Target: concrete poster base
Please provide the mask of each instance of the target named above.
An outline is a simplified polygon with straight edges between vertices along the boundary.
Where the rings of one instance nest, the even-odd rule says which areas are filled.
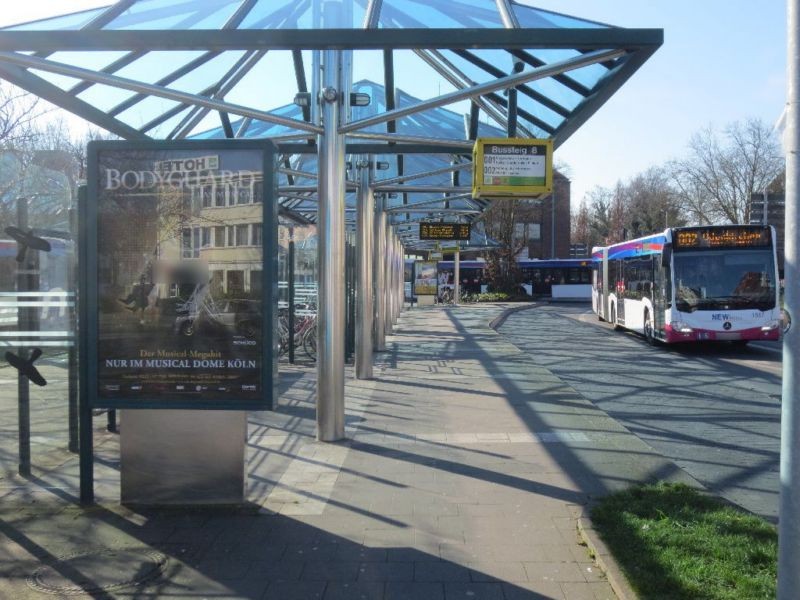
[[[121,499],[122,504],[153,505],[188,505],[243,504],[245,499],[245,456],[247,425],[246,412],[217,410],[148,410],[129,409],[120,411]]]

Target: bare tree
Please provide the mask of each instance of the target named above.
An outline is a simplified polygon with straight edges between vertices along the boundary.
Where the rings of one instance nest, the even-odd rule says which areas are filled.
[[[687,158],[672,162],[670,167],[674,184],[686,211],[699,223],[748,223],[750,214],[750,199],[753,193],[765,190],[778,178],[783,168],[783,160],[776,137],[769,128],[758,119],[749,119],[743,123],[735,122],[726,127],[722,139],[710,126],[692,137]]]
[[[625,211],[625,226],[628,236],[632,238],[644,236],[664,229],[668,226],[681,226],[687,223],[682,213],[677,194],[670,184],[669,175],[665,169],[660,167],[652,167],[644,172],[637,175],[623,187]]]
[[[621,181],[618,181],[613,192],[609,215],[610,222],[609,241],[612,243],[624,240],[626,237],[626,209],[625,204],[626,196],[625,189]]]
[[[502,199],[494,202],[488,210],[484,212],[481,218],[487,235],[501,245],[486,253],[487,269],[487,278],[494,291],[514,293],[519,283],[519,270],[516,258],[527,245],[529,234],[528,228],[533,219],[536,204],[535,200]]]
[[[608,243],[611,229],[610,218],[610,211],[612,200],[612,192],[606,188],[597,186],[588,192],[584,201],[588,200],[589,222],[589,234],[590,246],[602,245]]]
[[[37,97],[4,82],[0,82],[0,145],[5,149],[14,148],[29,143],[36,135],[34,122],[44,111]]]
[[[579,205],[578,211],[571,216],[571,242],[574,244],[584,244],[589,250],[595,242],[593,238],[591,228],[591,216],[586,198],[584,198]]]
[[[23,148],[29,146],[36,136],[34,121],[42,112],[37,98],[6,83],[0,81],[0,167],[0,223],[11,223],[16,221],[16,200],[19,195],[25,176]]]

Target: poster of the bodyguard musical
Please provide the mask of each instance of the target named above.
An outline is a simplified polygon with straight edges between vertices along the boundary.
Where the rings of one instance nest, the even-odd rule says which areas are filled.
[[[263,147],[184,143],[160,144],[102,142],[90,145],[89,220],[96,219],[96,262],[96,305],[96,373],[95,406],[202,407],[257,406],[267,394],[264,361],[271,361],[264,351],[267,314],[262,298],[265,281],[264,245],[273,224],[264,206],[265,164],[269,164]]]

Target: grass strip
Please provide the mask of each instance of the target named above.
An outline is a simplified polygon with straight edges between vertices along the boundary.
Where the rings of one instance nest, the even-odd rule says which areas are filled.
[[[607,545],[632,586],[642,599],[697,600],[724,600],[773,599],[776,595],[777,565],[777,531],[773,525],[682,484],[660,483],[640,486],[605,497],[592,511],[592,523]]]

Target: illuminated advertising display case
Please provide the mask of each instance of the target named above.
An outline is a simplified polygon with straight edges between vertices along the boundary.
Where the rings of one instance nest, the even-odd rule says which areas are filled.
[[[175,408],[264,409],[272,403],[274,295],[277,291],[276,217],[272,191],[274,155],[271,145],[260,141],[205,142],[98,142],[89,145],[89,195],[81,214],[87,231],[85,252],[88,348],[88,387],[91,406],[113,408]]]
[[[418,296],[429,295],[435,296],[438,290],[437,267],[437,262],[433,261],[415,261],[414,266],[414,295]]]

